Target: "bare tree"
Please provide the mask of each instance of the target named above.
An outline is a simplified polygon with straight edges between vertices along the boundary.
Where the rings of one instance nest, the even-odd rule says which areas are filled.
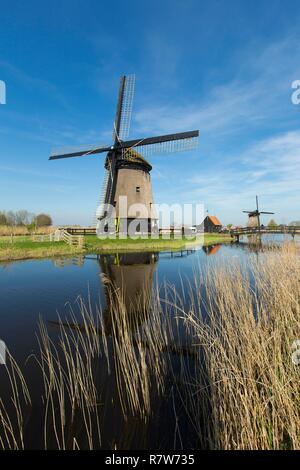
[[[31,213],[30,213],[26,210],[20,210],[15,213],[16,223],[16,225],[28,225],[31,223],[32,219],[33,218]]]
[[[0,225],[7,225],[7,220],[5,212],[2,212],[1,210],[0,215]]]
[[[7,225],[11,226],[15,226],[17,224],[16,221],[17,220],[16,215],[13,211],[8,211],[6,214]]]
[[[16,218],[16,214],[12,211],[10,211],[6,213],[7,225],[11,227],[11,241],[13,244],[13,240],[15,235]]]

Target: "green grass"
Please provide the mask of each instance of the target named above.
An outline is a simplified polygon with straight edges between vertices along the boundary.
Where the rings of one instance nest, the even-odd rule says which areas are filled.
[[[13,243],[17,243],[29,241],[31,240],[31,237],[27,235],[18,236],[14,237]],[[0,245],[6,244],[10,244],[11,246],[11,236],[0,236]]]
[[[195,246],[203,242],[203,237],[193,237],[191,238],[187,237],[180,239],[173,238],[169,239],[165,239],[161,237],[157,239],[144,239],[139,237],[132,239],[100,239],[96,236],[85,237],[86,241],[86,247],[88,251],[131,251],[131,250],[146,251],[152,250],[157,251],[161,251],[166,249],[177,250],[190,246]],[[230,236],[214,234],[205,234],[204,239],[204,245],[210,245],[218,243],[224,243],[231,240]]]
[[[0,239],[0,261],[41,258],[43,258],[82,253],[82,249],[75,247],[71,247],[63,242],[32,242],[29,237],[23,237],[26,239],[23,241],[18,241],[12,243],[8,241]]]
[[[0,261],[28,259],[53,257],[58,256],[91,253],[95,252],[136,251],[162,251],[167,249],[172,250],[178,250],[201,243],[201,238],[165,239],[161,238],[155,239],[145,239],[141,238],[129,239],[100,239],[96,236],[86,236],[84,247],[69,246],[64,242],[33,242],[30,236],[26,236],[16,237],[11,244],[11,238],[6,236],[0,237]],[[209,234],[205,234],[204,243],[206,245],[229,242],[232,239],[227,235]]]

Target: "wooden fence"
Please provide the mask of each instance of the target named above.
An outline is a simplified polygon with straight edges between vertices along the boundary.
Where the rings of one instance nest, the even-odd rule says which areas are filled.
[[[245,235],[247,236],[256,235],[259,237],[265,234],[279,234],[290,235],[294,238],[296,235],[300,235],[300,226],[286,226],[280,225],[282,226],[270,227],[261,226],[259,227],[242,227],[235,229],[229,230],[230,236],[234,238],[239,242],[240,237]]]
[[[70,233],[66,230],[58,230],[54,232],[53,233],[41,235],[37,234],[33,235],[32,236],[31,238],[33,242],[56,242],[63,241],[68,244],[72,246],[84,247],[84,236],[82,235],[75,235]]]
[[[74,235],[96,235],[96,227],[63,227],[62,229],[68,232],[69,234]]]
[[[48,234],[35,234],[31,236],[31,240],[34,242],[50,242],[55,241],[54,238],[54,233],[50,233]]]
[[[64,229],[62,239],[68,244],[72,246],[84,247],[84,236],[82,235],[74,235],[69,233],[65,230]]]

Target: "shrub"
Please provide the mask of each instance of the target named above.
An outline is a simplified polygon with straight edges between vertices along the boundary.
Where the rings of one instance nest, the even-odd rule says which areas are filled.
[[[35,223],[37,227],[41,227],[50,226],[52,225],[52,220],[50,216],[46,214],[42,213],[38,215],[37,215],[35,219]]]

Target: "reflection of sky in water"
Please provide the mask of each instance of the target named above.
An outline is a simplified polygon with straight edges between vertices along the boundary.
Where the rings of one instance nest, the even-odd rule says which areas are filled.
[[[35,260],[0,264],[0,338],[5,341],[9,348],[16,353],[19,352],[21,357],[32,350],[36,342],[34,338],[38,319],[40,315],[47,320],[56,320],[58,311],[62,317],[69,309],[69,302],[72,306],[80,295],[86,300],[90,294],[92,304],[105,304],[105,297],[101,280],[101,263],[92,255],[84,258]],[[246,264],[249,254],[249,248],[245,243],[238,244],[217,246],[206,248],[202,248],[182,253],[161,253],[156,256],[155,268],[151,272],[151,278],[159,283],[166,282],[181,289],[182,282],[193,282],[194,276],[198,276],[200,271],[205,272],[210,265],[226,263],[228,259],[241,261]],[[134,281],[131,276],[145,265],[145,254],[137,254],[133,266],[123,268],[121,275],[127,277],[132,289]],[[113,255],[105,255],[113,269],[117,272],[118,258]]]
[[[242,265],[246,270],[249,265],[249,260],[254,261],[267,254],[262,254],[260,248],[249,247],[244,243],[229,245],[218,245],[187,251],[172,253],[134,253],[110,255],[101,255],[99,259],[94,255],[64,259],[33,260],[0,264],[0,336],[21,365],[30,354],[37,352],[37,344],[36,335],[39,316],[46,320],[51,335],[55,335],[57,331],[56,323],[58,312],[62,318],[67,315],[71,305],[76,313],[76,299],[80,296],[87,300],[90,296],[92,305],[101,304],[104,308],[104,316],[108,317],[107,330],[109,334],[109,315],[105,311],[107,300],[101,277],[103,273],[119,287],[123,284],[127,292],[125,302],[129,305],[131,300],[139,293],[144,286],[150,287],[156,282],[160,285],[165,281],[179,291],[187,284],[192,284],[203,274],[209,271],[211,266],[221,266],[232,263]],[[111,397],[116,398],[116,388],[112,377],[106,375],[105,367],[99,369],[101,383],[105,385],[103,389],[103,398],[107,407],[107,421],[105,428],[104,442],[110,442],[118,435],[119,446],[123,438],[130,435],[135,443],[145,440],[142,445],[147,447],[150,441],[155,448],[157,442],[163,443],[168,435],[160,423],[172,420],[172,407],[169,409],[164,402],[157,402],[157,419],[152,420],[149,428],[136,422],[133,427],[127,423],[120,424],[120,411],[111,404]],[[38,378],[27,368],[33,389],[38,393]],[[184,345],[184,339],[180,330],[179,335]],[[166,440],[166,449],[170,444]],[[186,296],[186,303],[190,302]]]

